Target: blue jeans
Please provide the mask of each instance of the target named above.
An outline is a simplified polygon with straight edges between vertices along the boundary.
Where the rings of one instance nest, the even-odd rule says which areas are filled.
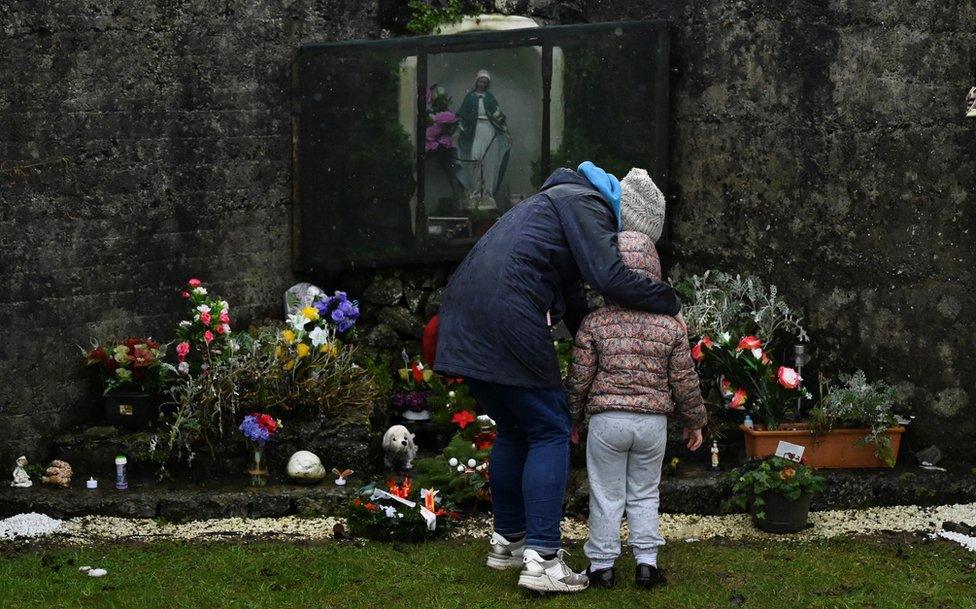
[[[495,532],[510,536],[525,533],[525,546],[541,553],[552,553],[560,548],[560,523],[569,468],[571,422],[563,389],[529,389],[466,378],[472,394],[497,425],[497,435],[490,457],[490,483]]]

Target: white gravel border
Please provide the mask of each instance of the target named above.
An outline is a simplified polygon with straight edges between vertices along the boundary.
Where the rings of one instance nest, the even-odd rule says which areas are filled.
[[[943,522],[950,521],[976,524],[976,503],[929,507],[903,506],[817,512],[809,514],[812,527],[798,534],[786,535],[770,535],[754,529],[746,514],[708,516],[661,514],[661,533],[672,543],[682,541],[691,542],[719,537],[734,540],[781,540],[786,541],[820,539],[849,535],[867,535],[885,532],[940,533]],[[121,541],[189,540],[271,538],[314,541],[333,538],[333,526],[344,521],[336,518],[310,518],[296,517],[244,519],[240,518],[215,519],[177,524],[148,519],[137,519],[91,516],[66,520],[47,538],[70,544],[88,544]],[[465,520],[453,532],[453,537],[487,537],[490,533],[490,520],[485,517]],[[580,541],[587,537],[586,522],[567,518],[562,525],[563,536],[568,540]]]

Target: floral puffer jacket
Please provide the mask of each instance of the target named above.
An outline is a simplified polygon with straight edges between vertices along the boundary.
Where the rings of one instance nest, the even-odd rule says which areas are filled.
[[[688,338],[682,326],[674,317],[654,314],[608,305],[589,314],[582,323],[574,342],[566,385],[570,408],[574,418],[579,419],[584,409],[588,415],[612,410],[661,414],[674,414],[683,429],[698,429],[704,426],[707,417],[700,389],[698,376],[691,357]],[[625,265],[660,280],[660,262],[654,245],[648,236],[635,232],[621,232],[618,238],[620,253]]]

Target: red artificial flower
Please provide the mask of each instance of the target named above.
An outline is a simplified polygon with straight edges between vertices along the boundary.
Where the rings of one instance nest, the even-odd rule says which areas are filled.
[[[748,397],[747,391],[739,387],[735,392],[730,403],[730,408],[739,410],[744,408],[744,405]]]
[[[762,354],[761,361],[764,365],[768,365],[771,364],[771,360],[768,356],[765,350]]]
[[[219,324],[215,327],[215,331],[219,334],[224,334],[224,329],[225,325]]]
[[[741,339],[738,344],[737,349],[741,351],[744,350],[751,350],[760,349],[762,346],[760,339],[754,336],[750,335],[751,336],[746,336]]]
[[[209,330],[208,330],[204,332],[203,337],[204,341],[208,344],[213,341],[214,337],[213,333]]]
[[[134,337],[129,337],[124,340],[123,343],[127,348],[131,349],[139,345],[145,345],[145,340],[140,338]]]
[[[694,361],[699,362],[704,359],[703,347],[711,349],[714,343],[708,336],[704,336],[691,350],[691,355]]]
[[[137,348],[133,348],[130,355],[134,368],[142,368],[151,366],[154,362],[154,357],[151,351],[147,349]]]
[[[100,346],[89,351],[87,355],[87,359],[91,362],[102,362],[104,365],[109,358],[108,354],[105,348]]]
[[[192,278],[188,280],[188,284],[191,288],[195,288],[200,286],[202,282],[198,279],[196,278]]]
[[[403,480],[402,484],[397,484],[394,478],[390,478],[387,482],[388,489],[391,495],[404,499],[408,499],[412,486],[412,480],[408,477]]]
[[[158,349],[160,345],[159,344],[158,342],[150,338],[146,338],[145,341],[146,346],[151,349]]]
[[[200,313],[200,320],[204,325],[209,326],[212,320],[211,314],[208,312]]]
[[[497,434],[494,432],[480,432],[475,435],[473,441],[477,450],[486,450],[492,447]]]
[[[777,379],[780,385],[787,389],[792,390],[799,388],[802,378],[794,369],[784,366],[780,366],[777,371]]]
[[[455,413],[450,420],[457,425],[463,430],[470,424],[474,422],[476,419],[475,415],[469,410],[465,410]]]
[[[257,415],[257,421],[259,425],[260,425],[270,433],[268,434],[273,434],[277,431],[278,424],[277,420],[268,414]]]
[[[415,362],[411,364],[412,374],[415,382],[422,382],[424,377],[423,370],[423,366],[420,362]]]
[[[723,378],[721,382],[721,392],[723,396],[729,396],[734,393],[734,389],[731,382],[727,379]]]
[[[378,509],[375,504],[371,503],[373,502],[368,502],[363,505],[363,506],[366,510],[373,511],[377,510]]]
[[[183,291],[182,294],[182,298],[185,299],[189,299],[190,297],[190,293],[187,291]]]
[[[229,324],[231,323],[231,319],[229,315],[226,311],[224,311],[220,313],[219,318],[220,322],[224,324]]]
[[[354,499],[353,504],[354,507],[359,507],[363,504],[362,500],[358,497]]]

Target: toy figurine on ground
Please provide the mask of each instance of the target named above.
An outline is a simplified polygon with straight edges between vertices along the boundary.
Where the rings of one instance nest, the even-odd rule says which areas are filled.
[[[19,488],[29,488],[34,484],[26,470],[28,462],[25,456],[21,456],[16,459],[16,466],[12,473],[13,479],[9,486]]]
[[[346,479],[354,473],[354,470],[349,469],[341,470],[337,468],[333,468],[332,472],[337,475],[337,479],[335,481],[335,485],[342,486],[346,485],[347,481]]]
[[[41,478],[42,482],[60,486],[64,488],[68,488],[73,474],[72,468],[67,462],[59,460],[53,460]]]
[[[395,425],[390,427],[384,435],[382,443],[384,452],[384,460],[387,468],[406,470],[412,469],[412,460],[416,457],[417,449],[414,442],[414,436],[404,425]]]

